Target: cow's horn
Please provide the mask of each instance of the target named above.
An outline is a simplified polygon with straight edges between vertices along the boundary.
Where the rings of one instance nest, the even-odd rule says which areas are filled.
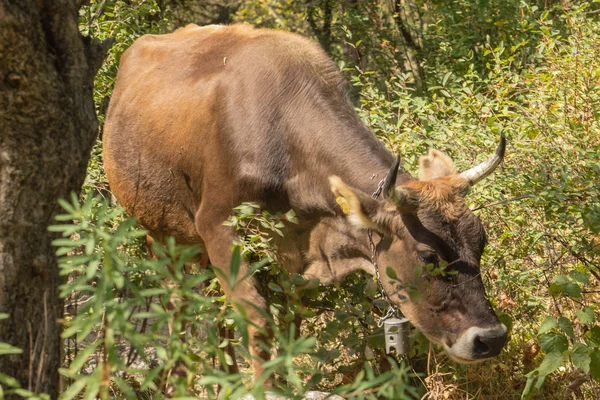
[[[504,134],[502,133],[500,138],[500,142],[497,148],[495,153],[488,159],[480,164],[468,170],[461,173],[460,176],[467,180],[471,184],[469,185],[474,185],[492,173],[501,162],[504,156],[506,144],[506,140]]]
[[[396,186],[396,181],[400,163],[400,157],[397,155],[385,179],[383,187],[383,197],[402,209],[406,209],[408,207],[412,208],[416,201],[411,196],[409,191]]]
[[[383,187],[383,192],[384,198],[391,200],[395,199],[396,185],[396,181],[399,167],[400,163],[400,158],[397,154],[393,163],[385,179]]]

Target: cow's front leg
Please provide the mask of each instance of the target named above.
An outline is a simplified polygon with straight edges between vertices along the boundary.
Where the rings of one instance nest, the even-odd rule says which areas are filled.
[[[249,322],[248,330],[249,340],[249,348],[252,359],[252,364],[255,380],[259,379],[263,372],[262,363],[270,358],[270,352],[258,343],[263,342],[268,349],[271,341],[272,332],[265,316],[267,308],[266,300],[259,293],[256,280],[253,276],[247,276],[249,268],[248,262],[242,261],[233,285],[231,285],[231,272],[230,268],[232,257],[232,246],[236,237],[232,229],[222,225],[203,223],[201,219],[197,219],[197,228],[205,243],[211,264],[218,269],[218,278],[227,297],[237,311],[246,315]],[[222,222],[225,218],[215,220]]]

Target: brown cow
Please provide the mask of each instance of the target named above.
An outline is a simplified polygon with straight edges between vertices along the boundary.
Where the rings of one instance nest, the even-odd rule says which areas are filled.
[[[503,137],[495,155],[480,165],[459,175],[449,157],[434,150],[420,160],[419,180],[402,171],[397,177],[393,156],[361,121],[344,91],[345,84],[333,63],[318,45],[295,34],[240,26],[188,26],[171,34],[142,36],[123,55],[104,131],[104,162],[109,181],[116,198],[158,239],[171,234],[181,243],[202,243],[212,264],[227,274],[235,232],[222,224],[241,202],[252,201],[273,212],[294,209],[302,223],[289,228],[277,249],[287,269],[327,284],[359,269],[374,273],[365,226],[376,231],[379,268],[391,267],[402,281],[416,280],[423,293],[423,301],[412,303],[402,288],[383,278],[385,290],[415,326],[434,342],[441,344],[452,358],[465,364],[498,355],[507,339],[507,328],[499,322],[487,299],[480,274],[480,260],[486,241],[483,225],[463,201],[469,187],[491,173],[503,158],[505,143]],[[232,292],[223,278],[224,289],[234,304],[267,307],[251,279],[237,284]],[[438,264],[442,259],[455,274],[415,278],[415,268],[422,263]],[[388,175],[382,199],[374,200],[370,195]],[[335,200],[342,196],[350,206],[351,214],[348,219]],[[245,307],[259,327],[266,322],[253,307]],[[256,343],[257,329],[252,330],[251,351],[265,358]],[[260,362],[254,361],[255,373],[260,371]]]

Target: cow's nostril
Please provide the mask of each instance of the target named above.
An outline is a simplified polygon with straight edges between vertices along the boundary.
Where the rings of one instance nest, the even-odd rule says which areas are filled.
[[[474,341],[473,345],[475,353],[479,356],[484,356],[488,355],[490,351],[490,346],[479,336],[474,337]]]
[[[501,330],[494,330],[481,332],[473,338],[473,352],[480,358],[484,358],[493,357],[499,354],[507,339],[507,333],[505,329]]]

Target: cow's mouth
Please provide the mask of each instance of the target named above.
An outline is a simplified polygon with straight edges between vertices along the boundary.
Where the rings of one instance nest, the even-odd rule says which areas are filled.
[[[454,361],[460,364],[478,364],[490,358],[469,359],[466,359],[459,356],[454,353],[451,348],[444,345],[444,348],[449,357]]]
[[[467,329],[461,335],[449,334],[441,337],[430,332],[421,331],[430,341],[443,347],[451,359],[460,364],[474,364],[479,363],[496,356],[500,353],[506,342],[507,336],[507,328],[502,323],[490,328],[472,327]]]

